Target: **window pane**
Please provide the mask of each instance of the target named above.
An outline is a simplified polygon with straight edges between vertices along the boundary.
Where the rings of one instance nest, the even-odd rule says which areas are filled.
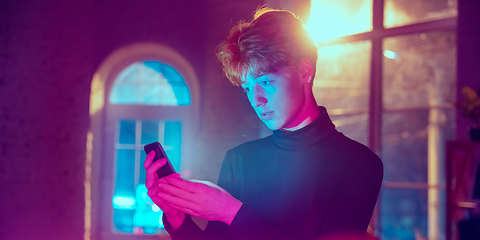
[[[141,64],[140,62],[137,62],[132,64],[127,67],[121,72],[117,78],[116,83],[116,84],[127,85],[135,85],[136,83],[137,76],[139,75],[139,71]]]
[[[369,104],[370,55],[371,45],[370,41],[358,42],[321,47],[318,52],[319,56],[317,62],[316,75],[313,88],[315,97],[318,104],[327,107],[332,114],[342,114],[346,112],[357,111],[367,111]]]
[[[415,111],[411,111],[388,113],[383,113],[382,126],[382,158],[384,165],[384,181],[394,181],[417,182],[427,183],[428,160],[427,162],[428,154],[428,134],[427,130],[428,124],[429,110],[419,110]]]
[[[172,87],[161,73],[156,73],[158,77],[158,81],[154,84],[146,84],[145,80],[140,87],[139,91],[139,95],[140,99],[138,103],[146,104],[151,105],[158,105],[173,106],[178,105]],[[149,70],[154,73],[155,73],[153,70]],[[149,72],[148,70],[144,72]]]
[[[383,69],[383,106],[388,109],[411,108],[431,106],[441,106],[455,102],[455,96],[456,82],[455,84],[456,62],[455,31],[446,31],[444,32],[431,32],[427,33],[388,38],[384,40],[383,45],[384,52]]]
[[[135,199],[134,182],[135,156],[135,150],[129,150],[119,149],[117,152],[115,185],[115,193],[112,201],[114,210],[114,214],[113,218],[115,227],[117,231],[132,233],[133,229],[133,215],[136,203]]]
[[[455,114],[455,109],[426,109],[422,110],[409,110],[393,112],[384,112],[382,122],[382,158],[384,165],[384,181],[411,182],[421,182],[426,183],[428,180],[428,138],[435,138],[435,140],[441,141],[441,149],[432,149],[429,151],[439,152],[443,153],[445,142],[454,138]],[[439,161],[443,161],[442,155],[438,155]],[[437,119],[433,119],[435,115],[439,115]],[[439,176],[444,176],[441,172]],[[429,122],[430,124],[430,133],[429,130]],[[436,133],[431,131],[439,131]]]
[[[148,144],[153,142],[157,142],[159,139],[158,135],[159,133],[159,121],[157,120],[142,120],[142,125],[141,144]]]
[[[190,93],[187,85],[185,84],[183,79],[179,73],[172,67],[168,65],[159,62],[149,61],[144,63],[144,65],[150,68],[159,73],[163,76],[163,79],[167,80],[170,86],[172,91],[168,88],[169,94],[174,94],[174,97],[176,100],[174,105],[189,105],[191,101],[190,97]],[[168,102],[168,99],[165,97],[164,101]],[[169,105],[167,104],[161,104],[164,105]]]
[[[114,86],[114,90],[115,94],[112,93],[110,98],[110,102],[113,103],[133,103],[137,102],[137,98],[138,86],[135,84],[118,84]],[[116,99],[121,98],[121,101]]]
[[[321,41],[343,36],[364,32],[372,30],[372,0],[338,0],[334,1],[328,0],[311,0],[311,7],[310,20],[308,25],[308,29],[312,36],[317,41]]]
[[[190,97],[190,93],[188,87],[184,84],[172,84],[172,89],[174,93],[177,100],[177,104],[182,106],[186,106],[190,105],[191,100]]]
[[[118,140],[120,144],[135,144],[136,121],[134,120],[119,120],[119,125],[120,131],[119,138]]]
[[[134,197],[134,181],[135,159],[135,150],[130,150],[120,149],[117,150],[117,154],[115,190],[115,195],[125,197]]]
[[[318,105],[325,106],[330,116],[339,130],[348,136],[360,142],[366,144],[368,135],[367,129],[369,101],[371,41],[364,41],[358,42],[321,47],[318,52],[319,54],[313,90]]]
[[[396,27],[411,24],[453,17],[457,16],[457,0],[385,0],[384,19],[384,26],[387,28]]]
[[[181,147],[181,123],[179,122],[175,122],[171,121],[169,122],[165,122],[165,132],[164,139],[165,147],[165,151],[177,173],[180,169]]]
[[[428,224],[427,215],[428,211],[427,200],[427,189],[395,189],[383,188],[381,192],[381,205],[382,235],[382,239],[411,240],[428,238],[427,231]],[[421,234],[424,238],[419,238]]]
[[[145,184],[146,180],[146,171],[144,167],[143,168],[146,156],[145,150],[144,152],[143,149],[140,152],[140,167],[139,180],[139,184]]]
[[[163,212],[156,206],[147,194],[147,189],[144,184],[139,184],[136,188],[136,196],[137,204],[134,213],[133,217],[134,221],[134,227],[142,227],[142,232],[146,234],[153,234],[157,232],[157,228],[164,228],[163,224],[161,220]]]
[[[114,223],[116,230],[116,231],[120,231],[126,233],[132,233],[133,231],[133,217],[134,211],[132,210],[118,209],[114,209],[113,220],[114,218]]]
[[[134,104],[157,105],[172,106],[185,105],[189,105],[191,101],[190,94],[188,87],[179,73],[172,67],[156,61],[149,61],[145,62],[137,62],[132,64],[123,70],[118,76],[115,81],[110,94],[110,102],[114,104]]]

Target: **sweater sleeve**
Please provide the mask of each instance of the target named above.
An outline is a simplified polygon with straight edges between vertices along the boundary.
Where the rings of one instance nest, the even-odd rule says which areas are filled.
[[[186,215],[185,218],[184,222],[182,224],[177,230],[173,230],[172,226],[171,225],[166,218],[164,214],[162,219],[166,230],[169,234],[171,236],[172,240],[197,240],[206,239],[202,236],[204,235],[202,230],[193,222],[190,216],[191,215]]]
[[[267,239],[284,240],[301,240],[301,238],[294,236],[281,227],[276,225],[269,222],[256,212],[247,205],[243,204],[227,231],[226,234],[232,238],[230,239],[241,240],[247,239],[254,240],[263,240]]]

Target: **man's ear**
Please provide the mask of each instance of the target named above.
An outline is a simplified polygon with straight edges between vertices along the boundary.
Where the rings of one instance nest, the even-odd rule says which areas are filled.
[[[300,76],[302,80],[302,83],[310,83],[312,82],[314,77],[313,74],[313,67],[311,63],[307,59],[303,59],[300,63],[299,68],[300,72]]]

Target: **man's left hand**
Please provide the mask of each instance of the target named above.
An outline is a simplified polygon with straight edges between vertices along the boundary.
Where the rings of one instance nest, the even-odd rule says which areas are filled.
[[[207,181],[195,181],[197,180],[188,181],[177,178],[173,178],[166,177],[165,180],[170,184],[160,183],[159,186],[163,191],[159,196],[162,198],[173,207],[185,213],[211,221],[221,221],[229,225],[230,225],[241,206],[242,202],[236,199],[228,193],[228,192],[217,185]]]

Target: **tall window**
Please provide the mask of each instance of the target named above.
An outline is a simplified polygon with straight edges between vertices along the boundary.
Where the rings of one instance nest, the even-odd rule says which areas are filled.
[[[386,239],[412,240],[421,237],[432,240],[445,239],[445,206],[444,153],[445,141],[454,138],[455,65],[456,61],[455,31],[456,25],[456,0],[342,0],[336,1],[312,0],[308,28],[319,45],[319,55],[314,90],[318,104],[326,106],[338,130],[354,139],[367,145],[382,158],[385,168],[384,182],[372,225],[376,236]]]
[[[162,144],[174,167],[179,172],[181,168],[182,124],[181,107],[190,105],[191,101],[190,92],[182,77],[173,67],[158,61],[144,61],[142,62],[135,62],[123,69],[116,78],[110,92],[109,99],[107,125],[114,127],[113,152],[113,177],[111,206],[113,210],[112,219],[112,232],[130,234],[153,234],[162,232],[163,226],[161,219],[162,211],[152,201],[148,196],[145,181],[146,174],[143,165],[146,155],[143,149],[144,145],[157,141]],[[164,114],[165,108],[171,108],[180,107],[180,109],[174,109],[170,115]],[[153,115],[148,111],[154,111]]]
[[[194,152],[192,147],[196,132],[200,98],[198,84],[198,79],[192,66],[184,57],[169,47],[155,43],[136,43],[119,48],[108,55],[98,68],[92,79],[90,105],[90,119],[91,125],[87,138],[87,155],[85,173],[85,240],[93,234],[102,239],[170,239],[161,222],[162,212],[146,194],[144,162],[146,155],[143,149],[144,145],[158,141],[163,145],[176,171],[187,177],[191,171]]]

